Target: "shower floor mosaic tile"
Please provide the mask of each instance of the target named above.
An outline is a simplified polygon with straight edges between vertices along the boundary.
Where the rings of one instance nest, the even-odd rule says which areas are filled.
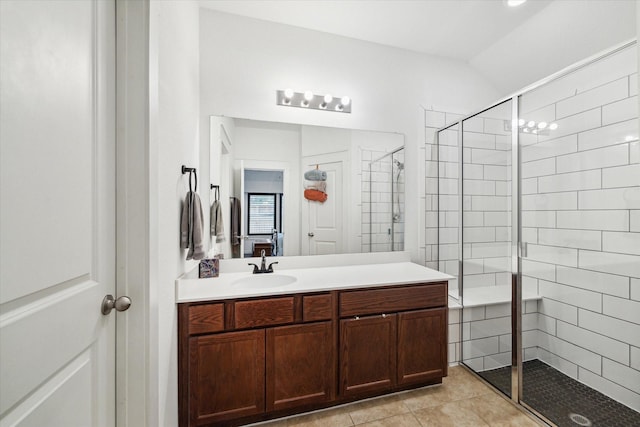
[[[374,427],[457,427],[461,426],[478,427],[498,426],[503,427],[537,427],[541,425],[511,404],[460,366],[449,368],[449,376],[443,379],[442,384],[349,404],[307,414],[262,423],[260,427],[347,427],[351,426]]]
[[[559,371],[538,360],[534,360],[523,363],[523,401],[560,427],[592,426],[623,427],[640,426],[640,414],[581,383],[565,375]],[[510,368],[506,367],[480,373],[479,374],[506,394],[510,387]]]

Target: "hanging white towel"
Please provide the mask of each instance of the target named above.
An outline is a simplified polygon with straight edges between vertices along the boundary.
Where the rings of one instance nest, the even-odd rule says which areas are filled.
[[[212,238],[215,237],[215,243],[225,242],[225,238],[223,226],[222,209],[221,203],[219,200],[215,200],[212,205],[210,211],[210,234]]]
[[[203,237],[203,230],[204,226],[201,202],[197,193],[193,192],[188,192],[183,205],[181,220],[181,226],[180,247],[188,250],[186,258],[188,260],[192,259],[197,260],[204,258]]]
[[[311,189],[320,191],[326,193],[326,185],[327,185],[326,181],[315,181],[305,180],[305,184],[304,185],[305,189]]]

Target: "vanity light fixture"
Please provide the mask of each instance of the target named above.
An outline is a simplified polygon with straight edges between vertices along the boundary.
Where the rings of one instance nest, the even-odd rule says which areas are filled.
[[[315,94],[311,91],[297,92],[291,89],[276,90],[276,104],[282,106],[297,107],[346,113],[351,113],[351,108],[352,102],[349,96],[336,97],[330,94],[322,95]]]
[[[543,121],[537,122],[533,120],[527,120],[520,118],[520,119],[511,121],[507,120],[504,120],[504,130],[508,132],[512,129],[517,127],[520,132],[537,134],[538,135],[549,135],[550,131],[555,131],[558,127],[558,123],[550,123]]]

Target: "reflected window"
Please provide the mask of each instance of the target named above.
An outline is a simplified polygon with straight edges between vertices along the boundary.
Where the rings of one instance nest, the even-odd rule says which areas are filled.
[[[276,227],[276,198],[277,194],[273,193],[263,194],[265,193],[248,193],[248,235],[258,235],[271,234]]]

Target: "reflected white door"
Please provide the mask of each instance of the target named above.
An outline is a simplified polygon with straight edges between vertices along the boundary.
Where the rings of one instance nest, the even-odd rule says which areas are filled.
[[[0,426],[113,426],[115,422],[115,310],[109,317],[101,314],[101,301],[106,294],[115,293],[115,1],[17,1],[1,0],[0,5],[0,141],[0,235]]]
[[[303,254],[314,255],[344,253],[344,208],[346,204],[344,200],[345,191],[344,187],[343,170],[346,163],[343,152],[333,154],[304,157],[303,164],[304,171],[312,169],[317,165],[319,169],[327,173],[326,190],[328,197],[324,203],[303,199],[302,246]]]

